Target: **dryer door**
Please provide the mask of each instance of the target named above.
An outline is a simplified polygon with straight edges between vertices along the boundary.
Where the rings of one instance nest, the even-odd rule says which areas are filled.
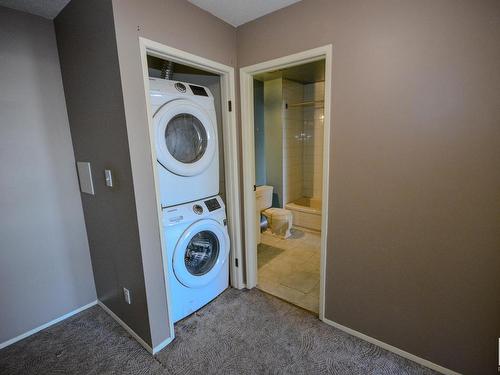
[[[180,99],[167,102],[153,117],[156,129],[156,136],[157,158],[162,165],[171,172],[183,176],[194,176],[204,171],[210,164],[218,148],[217,143],[216,125],[209,114],[202,108],[190,100]]]
[[[187,287],[195,288],[204,286],[210,283],[220,272],[227,260],[229,252],[229,238],[227,232],[223,226],[215,220],[209,219],[203,219],[190,225],[180,238],[174,251],[172,261],[174,273],[178,280]]]

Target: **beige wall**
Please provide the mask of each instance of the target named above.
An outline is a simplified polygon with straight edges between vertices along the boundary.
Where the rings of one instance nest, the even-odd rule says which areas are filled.
[[[147,122],[147,116],[138,37],[140,36],[231,66],[236,66],[236,36],[234,28],[202,10],[183,0],[147,0],[143,1],[129,0],[114,0],[113,4],[118,52],[130,153],[136,203],[149,316],[153,345],[158,345],[170,335],[167,323],[166,297],[161,258],[160,236],[157,219],[157,207],[153,182],[153,169]]]
[[[357,1],[305,0],[238,28],[238,65],[242,67],[326,44],[333,44],[332,150],[327,271],[326,317],[448,368],[470,374],[494,374],[497,370],[498,338],[500,334],[500,119],[500,1],[433,0],[413,1]]]

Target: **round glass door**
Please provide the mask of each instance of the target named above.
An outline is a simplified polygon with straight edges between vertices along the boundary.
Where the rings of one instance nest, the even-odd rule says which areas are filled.
[[[206,150],[208,141],[207,133],[204,126],[197,117],[187,113],[183,113],[175,116],[167,123],[165,134],[165,140],[168,151],[175,159],[183,163],[190,164],[199,160],[204,154]]]
[[[195,288],[204,286],[208,284],[219,274],[226,263],[228,257],[230,244],[228,233],[224,226],[212,219],[203,219],[191,224],[184,232],[177,242],[172,258],[172,264],[174,273],[176,277],[181,283],[187,287]]]
[[[185,262],[186,268],[193,276],[202,276],[209,272],[215,264],[219,255],[219,242],[216,235],[210,231],[201,231],[194,236],[188,243],[185,254]]]
[[[157,159],[162,166],[173,173],[182,176],[193,176],[201,173],[209,167],[218,149],[217,144],[217,136],[215,124],[215,113],[211,114],[193,102],[183,99],[177,99],[165,104],[153,117],[156,129],[156,141]]]

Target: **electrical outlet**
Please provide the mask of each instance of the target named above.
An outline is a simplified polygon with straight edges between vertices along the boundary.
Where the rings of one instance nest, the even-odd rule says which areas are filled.
[[[131,295],[129,289],[125,288],[123,288],[125,302],[128,304],[131,304]]]

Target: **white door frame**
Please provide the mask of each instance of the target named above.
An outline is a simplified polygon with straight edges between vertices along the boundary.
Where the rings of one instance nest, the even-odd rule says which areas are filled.
[[[329,176],[331,112],[332,51],[332,44],[313,49],[249,66],[240,68],[241,102],[242,134],[242,156],[244,212],[245,253],[246,275],[246,288],[254,288],[257,284],[257,249],[255,228],[256,218],[256,208],[254,187],[255,183],[255,161],[254,128],[253,75],[325,59],[325,81],[323,159],[322,206],[321,241],[319,319],[324,320],[325,299],[326,254],[327,246]]]
[[[154,41],[139,36],[139,41],[145,92],[145,97],[148,115],[148,122],[151,150],[152,165],[156,166],[157,161],[155,141],[155,132],[151,109],[149,93],[150,87],[147,60],[147,54],[171,61],[196,68],[219,75],[221,83],[221,105],[223,130],[226,200],[226,206],[228,222],[228,230],[231,243],[230,258],[230,285],[239,289],[244,288],[242,267],[233,267],[238,259],[242,258],[241,216],[240,207],[239,184],[238,147],[237,142],[235,106],[235,79],[234,68]],[[161,252],[167,293],[167,304],[168,312],[172,311],[169,285],[167,274],[167,260]],[[159,180],[157,170],[154,166],[153,170],[157,202],[160,203]],[[162,222],[161,209],[158,209],[158,223],[160,231],[162,250],[165,244]],[[174,334],[173,322],[169,321],[170,331]],[[232,111],[229,110],[228,102],[232,102]]]

